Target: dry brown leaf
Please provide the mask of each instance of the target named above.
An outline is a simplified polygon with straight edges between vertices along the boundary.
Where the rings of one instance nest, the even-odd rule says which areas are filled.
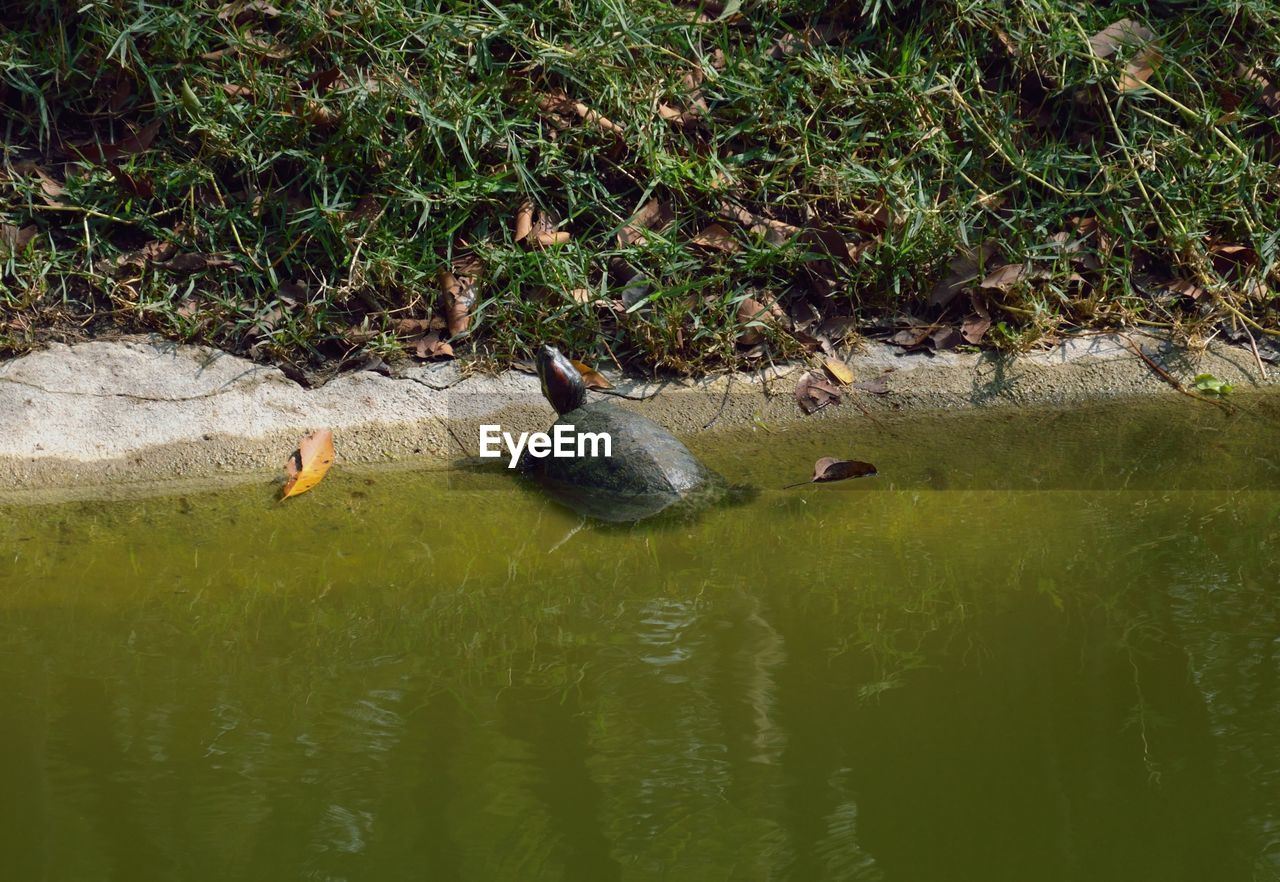
[[[303,102],[300,117],[311,126],[321,129],[333,128],[340,120],[340,114],[320,101],[313,99],[309,99]]]
[[[986,242],[976,249],[966,249],[949,262],[946,274],[934,285],[929,297],[929,306],[946,306],[961,291],[976,280],[996,251],[994,243]]]
[[[595,293],[586,288],[575,288],[568,292],[569,299],[578,304],[583,305],[587,305],[592,303],[597,299]]]
[[[605,132],[620,136],[625,132],[624,127],[591,109],[584,103],[571,99],[562,90],[540,96],[537,104],[544,113],[561,114],[573,113],[582,120],[595,126]]]
[[[471,323],[471,313],[474,308],[478,295],[479,283],[483,275],[483,268],[478,259],[471,256],[466,256],[455,260],[453,268],[441,267],[438,272],[438,280],[441,290],[441,306],[450,336],[456,336],[467,331]]]
[[[1101,59],[1111,59],[1124,46],[1138,47],[1137,51],[1117,78],[1116,84],[1119,91],[1124,92],[1140,88],[1152,75],[1162,56],[1158,47],[1154,45],[1155,33],[1145,26],[1131,19],[1121,19],[1089,38],[1090,49],[1095,56]]]
[[[966,342],[964,337],[960,330],[952,327],[944,327],[934,331],[930,336],[935,351],[948,351]]]
[[[220,87],[225,94],[231,98],[242,98],[252,100],[254,96],[253,90],[246,86],[230,83],[221,83]]]
[[[887,342],[910,350],[922,347],[935,329],[931,326],[924,327],[913,327],[900,330],[889,338]]]
[[[979,287],[1006,293],[1021,283],[1045,278],[1049,275],[1045,270],[1037,268],[1030,268],[1025,264],[1006,264],[997,268],[983,279]]]
[[[1131,19],[1126,18],[1115,22],[1089,38],[1090,49],[1096,57],[1104,59],[1112,57],[1120,47],[1125,45],[1140,46],[1148,44],[1155,39],[1155,33],[1145,26]]]
[[[1260,89],[1258,96],[1258,100],[1265,108],[1273,113],[1280,113],[1280,90],[1270,80],[1257,70],[1252,70],[1242,65],[1238,68],[1238,74],[1244,79]]]
[[[398,318],[393,320],[392,325],[393,329],[396,334],[405,336],[424,335],[432,331],[445,330],[444,321],[436,315],[428,318]]]
[[[966,317],[961,326],[961,333],[966,342],[973,345],[978,345],[992,325],[992,319],[988,316],[977,315]]]
[[[737,343],[744,345],[754,345],[764,341],[764,336],[760,325],[776,325],[778,319],[786,317],[776,302],[767,305],[753,298],[747,297],[738,302],[736,317],[738,324],[744,326],[737,336]]]
[[[713,222],[706,227],[696,236],[691,240],[692,244],[700,247],[730,253],[740,250],[740,246],[729,231],[721,224]]]
[[[36,226],[30,225],[20,228],[7,224],[0,224],[0,256],[6,257],[21,253],[34,238],[38,230]]]
[[[177,245],[171,242],[156,240],[151,240],[142,246],[139,253],[141,257],[150,262],[159,263],[169,260],[176,254]]]
[[[852,383],[854,379],[854,375],[847,363],[838,359],[829,357],[823,360],[823,368],[832,378],[841,385],[848,385]]]
[[[660,117],[664,120],[683,127],[695,122],[699,119],[702,114],[695,111],[683,111],[673,107],[665,103],[659,102],[656,109]]]
[[[450,343],[442,340],[437,332],[433,331],[416,340],[415,351],[416,356],[421,359],[442,358],[454,358],[454,352]]]
[[[619,246],[642,245],[647,242],[646,231],[660,232],[674,221],[675,216],[670,206],[655,197],[651,199],[635,213],[631,219],[618,233]]]
[[[1194,300],[1198,299],[1207,293],[1200,285],[1188,280],[1177,280],[1168,285],[1168,291],[1178,296],[1184,296]]]
[[[335,457],[335,453],[332,430],[322,429],[308,435],[300,441],[298,447],[290,456],[285,465],[287,479],[282,491],[282,499],[298,495],[311,489],[319,483],[327,473]]]
[[[841,401],[841,394],[838,388],[832,385],[822,374],[815,372],[808,372],[800,380],[795,391],[795,396],[800,407],[806,415],[812,414],[818,410],[830,405],[838,405]]]
[[[117,115],[123,110],[126,103],[133,93],[135,87],[131,78],[119,73],[111,96],[107,105],[108,112],[113,115]]]
[[[808,480],[786,485],[781,489],[787,489],[808,484],[833,482],[849,479],[875,476],[877,471],[875,466],[867,462],[848,460],[840,460],[830,457],[822,457],[815,464],[813,477]]]
[[[848,31],[844,24],[834,21],[828,21],[815,26],[787,34],[777,40],[770,52],[772,59],[777,60],[793,56],[813,46],[818,46],[838,39]]]
[[[571,240],[571,234],[566,231],[553,231],[535,230],[528,239],[533,245],[543,248],[566,244]]]
[[[565,244],[571,240],[571,234],[566,231],[557,230],[557,217],[550,211],[540,211],[533,222],[530,233],[526,238],[526,243],[532,247],[550,247]]]
[[[274,18],[280,16],[280,10],[264,0],[237,0],[223,6],[217,14],[218,20],[238,26],[256,18]]]
[[[1121,73],[1117,80],[1117,89],[1122,92],[1131,91],[1142,87],[1153,74],[1155,67],[1163,58],[1162,54],[1156,46],[1148,46],[1138,52]]]
[[[118,185],[126,192],[143,199],[151,199],[154,195],[154,186],[149,176],[142,174],[133,174],[123,169],[113,162],[106,163]]]
[[[261,57],[279,60],[289,58],[294,54],[292,50],[282,44],[276,42],[266,35],[250,33],[241,37],[243,45]]]
[[[763,217],[726,201],[721,204],[721,214],[749,228],[753,234],[758,235],[771,245],[781,245],[802,232],[800,228],[782,221]]]
[[[609,389],[614,387],[603,375],[593,368],[583,362],[576,360],[571,360],[572,365],[575,367],[581,376],[587,388],[602,389]]]
[[[65,204],[59,198],[65,194],[65,188],[42,168],[32,162],[31,171],[39,178],[42,197],[47,204],[54,206],[61,206]]]
[[[74,145],[69,145],[71,150],[90,161],[104,163],[123,157],[145,152],[149,148],[159,131],[162,121],[155,120],[118,142],[108,143],[91,142]]]
[[[318,95],[323,96],[337,85],[343,85],[341,70],[337,67],[330,67],[309,74],[300,81],[300,85],[303,90],[314,88]]]
[[[213,269],[219,269],[233,267],[237,264],[227,256],[202,253],[186,253],[176,255],[162,262],[157,261],[157,265],[161,266],[173,272],[188,274]]]
[[[515,241],[520,242],[529,236],[533,227],[533,202],[528,199],[523,199],[517,209],[514,227]]]

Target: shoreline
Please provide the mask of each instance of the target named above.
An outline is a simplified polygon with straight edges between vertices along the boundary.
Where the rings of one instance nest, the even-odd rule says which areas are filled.
[[[533,376],[517,371],[467,377],[457,361],[409,366],[394,378],[371,372],[344,373],[320,388],[304,389],[277,370],[208,347],[179,345],[149,338],[55,346],[0,364],[0,505],[171,493],[274,477],[302,434],[323,426],[335,431],[339,465],[395,463],[410,467],[438,467],[475,454],[480,423],[496,423],[520,431],[541,431],[554,420]],[[988,353],[901,354],[900,348],[868,340],[842,355],[858,383],[883,377],[883,395],[845,386],[843,404],[804,416],[794,397],[795,384],[812,366],[796,363],[693,380],[638,381],[604,369],[614,401],[644,413],[686,441],[701,432],[726,432],[754,425],[828,419],[856,422],[884,414],[977,408],[1083,404],[1090,401],[1179,394],[1127,345],[1130,339],[1185,385],[1198,373],[1210,373],[1243,391],[1280,384],[1280,369],[1269,369],[1264,381],[1249,349],[1217,343],[1199,352],[1178,348],[1151,336],[1102,334],[1068,338],[1049,349],[1014,357]]]

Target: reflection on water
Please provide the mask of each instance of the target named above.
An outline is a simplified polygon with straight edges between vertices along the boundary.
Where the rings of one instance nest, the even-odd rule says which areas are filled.
[[[871,452],[886,481],[762,494],[746,506],[713,510],[697,522],[631,530],[577,527],[579,520],[498,479],[461,489],[434,473],[336,471],[317,492],[280,506],[262,488],[173,499],[12,509],[0,531],[0,850],[4,879],[462,879],[1247,880],[1280,878],[1280,496],[1238,487],[1275,438],[1243,431],[1219,452],[1218,486],[1193,489],[894,490],[893,475],[909,468],[956,474],[976,457],[991,474],[1036,443],[1052,486],[1073,472],[1087,488],[1112,466],[1133,472],[1146,452],[1121,418],[1102,458],[1076,435],[1051,439],[1007,421],[974,419],[950,460],[933,429],[855,427],[835,422],[704,451],[730,477],[774,487],[812,453]],[[1174,407],[1162,414],[1168,437],[1201,414]],[[1161,471],[1176,477],[1180,462],[1165,439]]]

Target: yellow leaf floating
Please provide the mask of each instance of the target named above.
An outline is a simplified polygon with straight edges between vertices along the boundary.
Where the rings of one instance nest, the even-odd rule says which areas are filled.
[[[847,385],[853,382],[854,376],[852,371],[845,362],[832,358],[828,358],[823,361],[823,366],[829,375],[841,385]]]
[[[607,389],[612,388],[612,384],[600,373],[593,368],[580,361],[573,360],[572,364],[578,371],[582,377],[585,384],[588,388],[601,389]]]
[[[335,455],[332,430],[321,429],[301,439],[297,448],[290,456],[285,465],[287,480],[283,488],[282,499],[301,494],[311,489],[319,483],[327,473]]]

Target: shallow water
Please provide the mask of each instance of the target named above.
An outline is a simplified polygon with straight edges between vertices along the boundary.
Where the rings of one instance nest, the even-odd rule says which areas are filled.
[[[855,422],[816,420],[792,429],[695,438],[700,453],[732,479],[766,488],[748,504],[709,511],[699,521],[623,529],[586,525],[500,474],[339,469],[308,495],[279,505],[268,486],[137,501],[4,508],[0,532],[0,877],[6,880],[467,879],[1247,880],[1280,878],[1280,492],[1279,398],[1240,398],[1234,416],[1191,401]],[[822,454],[872,459],[879,479],[777,491]]]

